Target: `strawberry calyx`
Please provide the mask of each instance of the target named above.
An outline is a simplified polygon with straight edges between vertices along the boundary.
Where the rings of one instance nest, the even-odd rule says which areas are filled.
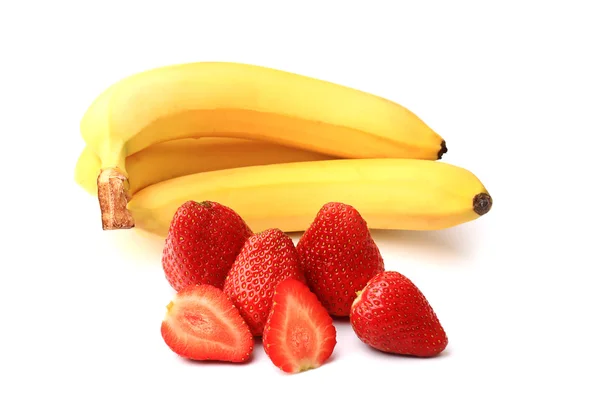
[[[356,293],[356,297],[353,301],[351,305],[351,309],[352,311],[355,307],[360,301],[363,293],[363,290],[359,290],[354,293]]]

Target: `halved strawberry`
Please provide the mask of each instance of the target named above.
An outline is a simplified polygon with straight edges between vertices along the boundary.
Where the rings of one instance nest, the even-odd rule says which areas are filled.
[[[194,360],[214,360],[234,362],[243,362],[248,360],[253,350],[254,341],[249,328],[234,305],[221,290],[211,285],[190,285],[177,293],[167,307],[167,313],[161,325],[161,333],[164,340],[171,350],[182,357]]]
[[[266,353],[275,366],[288,373],[296,373],[320,367],[331,355],[336,344],[336,331],[331,317],[315,295],[305,284],[293,278],[288,278],[277,285],[273,299],[273,304],[268,317],[263,334],[263,344]]]

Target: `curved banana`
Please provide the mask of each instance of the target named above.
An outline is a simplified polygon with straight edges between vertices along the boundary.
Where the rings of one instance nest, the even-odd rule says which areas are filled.
[[[163,236],[167,234],[173,216],[177,208],[187,200],[219,202],[237,211],[255,232],[275,227],[288,232],[303,231],[308,227],[323,204],[334,201],[350,204],[358,210],[372,229],[435,230],[451,227],[475,219],[488,212],[492,205],[492,198],[478,178],[467,170],[450,164],[425,160],[397,159],[341,159],[247,167],[201,173],[168,180],[148,187],[134,195],[128,206],[138,228]]]
[[[201,138],[199,139],[180,139],[156,144],[131,155],[126,158],[126,168],[129,174],[129,191],[131,195],[148,186],[170,179],[186,175],[202,172],[248,166],[333,159],[334,157],[304,150],[260,141],[230,138]],[[97,179],[101,169],[101,160],[89,147],[85,147],[78,160],[75,171],[75,181],[89,193],[95,196],[98,194]]]
[[[75,169],[75,182],[90,194],[96,196],[97,194],[97,179],[101,169],[101,161],[97,156],[87,145],[82,151],[78,158]]]
[[[210,136],[221,136],[261,140],[344,158],[410,158],[436,160],[447,150],[443,139],[413,113],[404,107],[383,98],[337,84],[274,69],[238,63],[200,62],[163,67],[136,74],[116,83],[99,96],[88,109],[81,122],[81,133],[86,143],[100,158],[102,172],[99,177],[99,198],[104,229],[128,228],[135,224],[124,208],[128,198],[126,157],[154,144],[175,139]]]

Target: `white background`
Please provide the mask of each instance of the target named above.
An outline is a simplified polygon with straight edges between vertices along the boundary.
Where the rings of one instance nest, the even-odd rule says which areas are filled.
[[[575,399],[598,398],[598,267],[598,174],[600,95],[598,14],[591,1],[413,2],[258,2],[197,1],[186,5],[178,2],[112,2],[106,1],[3,2],[0,7],[1,197],[2,253],[0,343],[0,399],[135,399],[150,396],[165,398],[321,398],[452,398],[471,399],[542,398],[549,395]],[[443,160],[469,168],[484,182],[494,199],[493,211],[474,222],[440,232],[373,233],[389,268],[403,272],[424,291],[449,335],[449,345],[442,357],[424,360],[384,355],[361,345],[346,322],[338,322],[338,343],[331,361],[317,370],[287,376],[275,369],[258,343],[251,363],[244,365],[189,363],[178,358],[163,344],[158,328],[172,293],[160,267],[161,241],[141,236],[134,231],[102,232],[96,201],[73,183],[73,169],[82,145],[77,125],[90,102],[108,85],[132,73],[174,63],[204,60],[240,61],[284,69],[336,82],[384,96],[413,110],[447,140],[449,151]]]

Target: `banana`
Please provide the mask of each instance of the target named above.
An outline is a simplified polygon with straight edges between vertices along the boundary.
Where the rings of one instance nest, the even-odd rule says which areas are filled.
[[[163,236],[167,234],[173,215],[179,206],[189,200],[210,200],[222,203],[238,212],[255,232],[275,227],[287,232],[294,232],[306,230],[324,203],[335,201],[350,204],[359,211],[372,229],[430,230],[443,229],[473,220],[487,213],[492,205],[492,198],[480,180],[468,170],[446,163],[427,160],[401,159],[338,159],[329,160],[245,167],[194,174],[165,181],[148,187],[135,194],[128,204],[128,209],[136,223],[137,228]]]
[[[135,223],[125,208],[130,195],[127,191],[128,184],[127,157],[155,144],[176,139],[218,136],[260,140],[343,158],[406,158],[436,160],[447,150],[444,140],[418,117],[406,108],[383,98],[344,86],[288,72],[246,64],[217,62],[200,62],[161,67],[130,76],[116,83],[103,92],[89,107],[82,119],[80,129],[87,146],[100,158],[101,173],[98,178],[98,193],[104,229],[131,228]]]
[[[271,143],[251,140],[230,138],[202,138],[198,139],[180,139],[156,144],[131,155],[126,158],[126,168],[129,174],[129,191],[131,195],[148,186],[170,179],[190,174],[209,171],[247,166],[332,159],[334,157],[326,155]],[[91,148],[85,147],[78,160],[75,171],[75,181],[90,194],[96,196],[98,192],[97,179],[101,169],[101,160]]]
[[[90,194],[96,196],[97,194],[97,177],[101,170],[101,161],[97,156],[90,148],[86,146],[79,156],[76,164],[74,178],[75,176],[75,182]]]

